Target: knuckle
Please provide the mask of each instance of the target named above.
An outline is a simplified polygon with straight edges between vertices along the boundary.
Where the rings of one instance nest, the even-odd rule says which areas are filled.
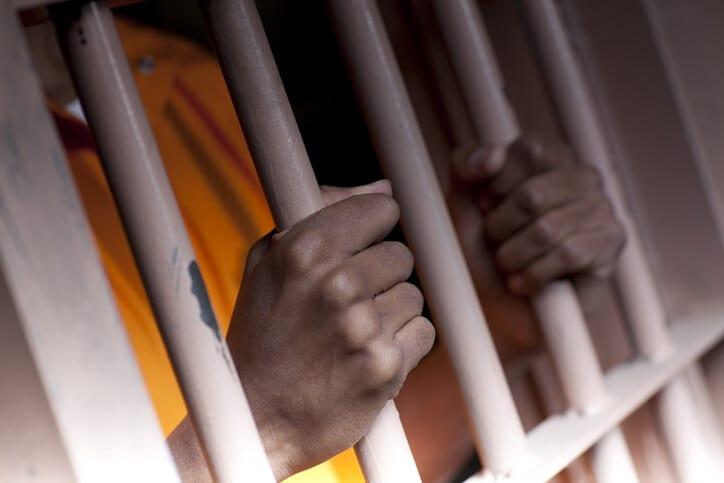
[[[360,350],[364,348],[381,333],[381,326],[380,321],[375,310],[370,308],[368,304],[361,304],[350,310],[342,320],[339,327],[340,331],[340,335],[343,341],[344,345],[353,350]]]
[[[307,230],[302,232],[293,234],[287,242],[283,251],[282,263],[290,270],[295,273],[306,273],[312,270],[318,263],[320,254],[324,252],[324,239],[318,231],[314,230]]]
[[[416,286],[410,283],[405,283],[400,286],[403,291],[403,295],[404,299],[409,307],[411,307],[411,312],[418,315],[422,312],[424,304],[424,298],[422,293],[420,289]]]
[[[383,387],[396,384],[401,381],[402,376],[403,360],[402,350],[394,345],[386,344],[381,344],[371,349],[370,362],[370,378],[373,386],[378,387]]]
[[[577,269],[585,265],[588,257],[583,247],[571,240],[568,240],[560,245],[560,252],[562,260],[566,267],[570,269]]]
[[[348,268],[338,268],[333,270],[323,279],[322,286],[322,297],[325,304],[329,306],[343,308],[348,307],[361,297],[363,289],[363,284],[359,276],[355,270]]]
[[[524,154],[526,158],[532,162],[542,157],[544,148],[543,149],[544,144],[541,138],[538,134],[526,134],[520,141],[520,145]]]
[[[531,224],[530,234],[532,241],[539,246],[549,246],[556,241],[556,235],[555,224],[550,219],[550,217],[544,217],[538,219]]]
[[[530,181],[522,186],[518,191],[516,197],[516,204],[524,213],[531,214],[537,214],[545,201],[543,191],[539,188],[537,183]]]

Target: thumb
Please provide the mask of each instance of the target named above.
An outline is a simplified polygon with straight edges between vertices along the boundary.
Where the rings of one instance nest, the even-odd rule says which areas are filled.
[[[353,187],[342,187],[320,186],[326,207],[343,200],[357,195],[378,193],[392,196],[392,189],[389,180],[383,179],[369,184]]]
[[[271,248],[272,238],[277,230],[273,230],[258,240],[252,245],[247,254],[245,264],[243,279],[246,279],[248,276]]]

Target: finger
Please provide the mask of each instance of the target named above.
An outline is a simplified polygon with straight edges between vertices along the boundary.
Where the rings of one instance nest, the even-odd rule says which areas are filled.
[[[346,310],[342,317],[338,322],[338,329],[344,345],[349,349],[353,351],[357,351],[365,349],[370,343],[382,334],[382,321],[374,301],[369,300],[352,305]]]
[[[451,157],[453,171],[458,179],[468,183],[476,183],[490,178],[496,174],[501,168],[505,161],[506,147],[490,147],[475,145],[468,145],[459,148],[454,151]]]
[[[579,166],[553,171],[536,176],[523,183],[500,203],[497,207],[488,213],[485,222],[485,233],[489,240],[495,244],[501,243],[514,233],[542,215],[566,204],[589,195],[600,188],[600,180],[597,172],[589,168]]]
[[[572,164],[573,158],[569,149],[564,145],[558,142],[550,141],[543,142],[538,137],[526,137],[515,142],[509,149],[504,166],[497,175],[485,184],[480,201],[481,208],[491,208],[497,205],[501,199],[511,192],[521,183],[532,176],[546,172],[555,168]]]
[[[349,187],[320,186],[324,201],[325,207],[356,195],[377,193],[392,196],[392,190],[390,180],[383,179],[365,185]]]
[[[586,231],[570,237],[563,241],[552,251],[534,262],[521,273],[510,277],[508,281],[509,288],[512,292],[520,294],[531,294],[539,290],[546,284],[558,279],[602,269],[606,266],[613,266],[616,256],[622,245],[620,233],[607,227]]]
[[[249,250],[246,257],[244,272],[244,279],[252,271],[271,248],[272,238],[275,232],[273,229],[272,231],[267,234],[255,242]]]
[[[364,362],[361,367],[363,378],[359,378],[362,387],[372,391],[388,399],[394,396],[400,388],[404,379],[402,371],[403,365],[403,353],[401,347],[388,337],[377,337],[366,345],[360,353],[360,360]]]
[[[414,285],[406,282],[402,282],[394,286],[390,289],[375,297],[374,302],[383,325],[383,329],[387,332],[394,335],[405,323],[422,313],[424,302],[422,294],[418,288]]]
[[[414,259],[409,249],[402,243],[395,241],[384,241],[368,248],[358,253],[352,257],[339,268],[343,271],[356,274],[360,281],[361,289],[360,298],[371,298],[388,290],[399,283],[409,279],[414,266]]]
[[[393,229],[399,219],[399,208],[394,199],[384,194],[374,193],[353,196],[325,208],[309,216],[278,236],[280,245],[286,245],[287,250],[282,250],[290,259],[285,262],[296,264],[302,259],[301,267],[308,267],[321,260],[333,258],[346,258],[382,239]]]
[[[395,335],[395,340],[401,348],[403,357],[402,366],[402,372],[404,378],[417,366],[422,359],[432,348],[435,340],[436,334],[434,326],[427,318],[421,316],[417,316],[406,323]]]
[[[502,244],[495,254],[495,260],[501,270],[506,273],[513,273],[521,270],[538,258],[557,247],[564,239],[576,233],[602,226],[611,221],[605,201],[598,198],[586,198],[545,214],[518,232]]]

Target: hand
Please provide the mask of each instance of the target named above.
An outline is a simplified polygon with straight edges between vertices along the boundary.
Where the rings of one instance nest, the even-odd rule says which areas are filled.
[[[458,163],[458,172],[466,175],[468,181],[477,181],[477,205],[485,220],[484,235],[491,248],[496,265],[506,279],[508,290],[520,295],[530,295],[552,280],[570,276],[585,276],[602,277],[610,275],[625,240],[624,231],[614,215],[604,192],[598,172],[589,167],[573,162],[570,152],[563,145],[529,138],[524,138],[513,144],[506,154],[501,168],[492,174],[490,167],[498,164],[491,158],[494,154],[480,149],[469,152],[465,165]]]
[[[419,290],[405,281],[413,271],[412,253],[400,242],[381,241],[397,223],[400,214],[386,181],[371,185],[352,190],[326,189],[325,196],[331,205],[301,221],[289,230],[265,237],[253,247],[247,259],[247,266],[228,337],[229,345],[259,430],[276,475],[280,479],[318,463],[355,444],[366,432],[385,403],[397,394],[406,376],[432,347],[435,335],[432,323],[420,316],[424,300]]]

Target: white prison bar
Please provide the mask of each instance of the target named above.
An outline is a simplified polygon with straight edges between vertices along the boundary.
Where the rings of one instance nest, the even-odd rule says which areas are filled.
[[[529,453],[536,463],[525,472],[503,478],[493,479],[485,475],[477,475],[469,479],[469,483],[526,483],[546,481],[563,469],[614,427],[620,423],[690,365],[713,347],[724,335],[724,315],[721,311],[702,314],[675,322],[670,333],[673,346],[677,348],[666,357],[655,360],[642,358],[617,366],[606,374],[604,384],[612,402],[599,412],[588,414],[570,412],[549,418],[531,431],[528,435]],[[719,480],[715,478],[702,480],[706,482]]]
[[[480,13],[472,0],[432,0],[450,56],[479,139],[487,146],[505,148],[521,134],[515,115],[504,96],[502,82]],[[602,373],[574,290],[570,281],[558,281],[549,284],[531,299],[563,388],[568,404],[579,411],[595,412],[610,402],[604,390]],[[614,428],[592,450],[593,471],[599,482],[637,481],[635,469],[625,442],[618,428]]]
[[[255,5],[252,0],[207,0],[201,3],[206,8],[210,29],[224,74],[268,201],[278,228],[282,230],[324,207],[322,196],[289,103]],[[354,446],[367,481],[374,483],[414,482],[421,480],[393,400],[389,401],[383,408],[368,433]]]
[[[1,337],[6,337],[15,325],[16,345],[0,353],[0,379],[25,362],[14,358],[24,337],[42,388],[32,395],[47,400],[48,415],[34,413],[41,401],[16,399],[29,394],[23,387],[34,382],[30,380],[0,380],[0,416],[4,417],[16,405],[22,405],[15,417],[28,417],[4,424],[0,430],[0,481],[112,482],[147,481],[172,482],[179,480],[114,303],[61,145],[47,110],[19,22],[8,1],[2,0],[0,4],[0,120],[3,134],[0,144],[0,317]],[[35,429],[40,446],[21,446]],[[53,421],[53,425],[40,426],[44,421]],[[7,382],[15,382],[18,387],[7,387]],[[57,435],[43,433],[51,428]],[[16,461],[7,461],[13,454]],[[0,345],[12,342],[5,339]]]
[[[591,97],[556,6],[552,0],[523,0],[523,5],[533,41],[566,131],[574,148],[581,160],[596,167],[602,175],[612,204],[627,233],[628,239],[619,261],[615,274],[617,286],[638,350],[643,356],[653,358],[662,357],[672,349],[664,308],[656,290],[649,266],[644,256],[642,242],[627,207],[624,195],[615,173],[610,151]],[[696,407],[692,392],[685,378],[681,376],[665,387],[658,398],[656,407],[666,440],[681,480],[687,482],[709,481],[723,471],[712,454],[706,429]]]
[[[527,463],[525,436],[459,245],[421,133],[376,4],[373,0],[333,0],[330,5],[341,47],[346,58],[375,147],[386,175],[391,179],[395,195],[401,207],[403,229],[415,255],[417,270],[435,322],[441,331],[463,391],[474,433],[474,438],[482,460],[490,472],[499,475],[519,472]]]
[[[56,16],[59,33],[81,102],[98,146],[104,169],[117,204],[147,292],[212,474],[220,482],[275,481],[223,335],[218,326],[182,219],[115,28],[111,11],[100,1],[80,5],[59,5]]]

